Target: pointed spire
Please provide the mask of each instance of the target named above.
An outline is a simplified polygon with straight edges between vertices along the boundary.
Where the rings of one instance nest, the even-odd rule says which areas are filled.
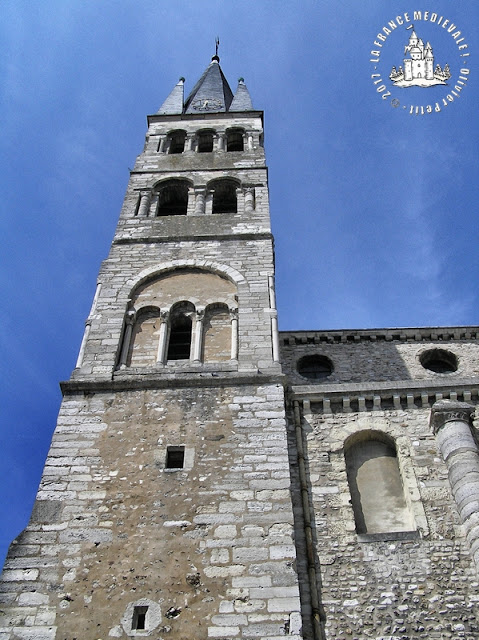
[[[229,111],[249,111],[253,109],[252,101],[248,90],[244,82],[244,78],[239,78],[238,82],[238,86],[234,97],[230,107]]]
[[[233,98],[232,92],[219,64],[219,58],[216,54],[212,59],[212,61],[192,90],[185,103],[184,113],[224,112],[228,110]]]
[[[184,84],[185,78],[181,77],[167,98],[163,103],[157,113],[160,114],[180,114],[183,112],[184,90]]]

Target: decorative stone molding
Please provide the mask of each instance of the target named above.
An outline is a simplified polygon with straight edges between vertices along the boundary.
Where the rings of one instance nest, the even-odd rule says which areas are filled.
[[[450,400],[441,400],[435,403],[434,403],[431,414],[431,425],[436,436],[438,432],[446,423],[460,421],[469,425],[471,422],[471,417],[474,412],[474,407],[465,402],[462,402]]]
[[[474,340],[479,339],[479,327],[452,327],[396,329],[377,330],[338,330],[320,331],[280,332],[281,343],[285,346],[292,346],[327,343],[348,343],[385,341],[390,342],[424,342],[439,341],[444,342],[462,340]]]

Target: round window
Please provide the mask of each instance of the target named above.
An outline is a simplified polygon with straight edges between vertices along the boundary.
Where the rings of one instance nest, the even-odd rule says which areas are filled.
[[[435,373],[451,373],[456,371],[458,367],[458,361],[456,355],[449,351],[442,349],[432,349],[423,353],[420,357],[420,362],[423,367]]]
[[[298,361],[297,366],[298,373],[303,377],[314,380],[319,380],[327,378],[333,372],[333,366],[331,360],[325,356],[314,354],[316,355],[308,355],[303,357]]]

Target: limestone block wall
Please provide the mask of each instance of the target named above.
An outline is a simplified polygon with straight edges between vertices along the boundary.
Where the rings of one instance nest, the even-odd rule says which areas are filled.
[[[0,586],[4,614],[0,627],[1,639],[120,638],[143,636],[170,638],[257,638],[300,637],[299,591],[296,570],[283,392],[281,384],[259,382],[215,388],[198,383],[178,388],[66,393],[47,461],[31,523],[11,547]],[[184,448],[183,468],[167,468],[168,447]]]
[[[470,640],[478,636],[478,579],[450,487],[447,468],[438,450],[434,434],[429,424],[430,409],[416,408],[412,410],[367,411],[346,413],[306,413],[301,419],[307,470],[308,491],[314,529],[315,559],[325,635],[328,640],[343,640],[357,638],[466,638]],[[345,442],[355,434],[371,431],[384,433],[394,440],[407,504],[415,525],[415,534],[357,535],[345,460]]]

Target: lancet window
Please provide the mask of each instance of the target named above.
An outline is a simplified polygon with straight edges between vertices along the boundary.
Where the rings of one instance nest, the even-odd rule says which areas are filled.
[[[170,314],[169,333],[167,360],[189,360],[191,355],[192,335],[193,322],[192,318],[195,310],[193,304],[185,302],[174,307]]]

